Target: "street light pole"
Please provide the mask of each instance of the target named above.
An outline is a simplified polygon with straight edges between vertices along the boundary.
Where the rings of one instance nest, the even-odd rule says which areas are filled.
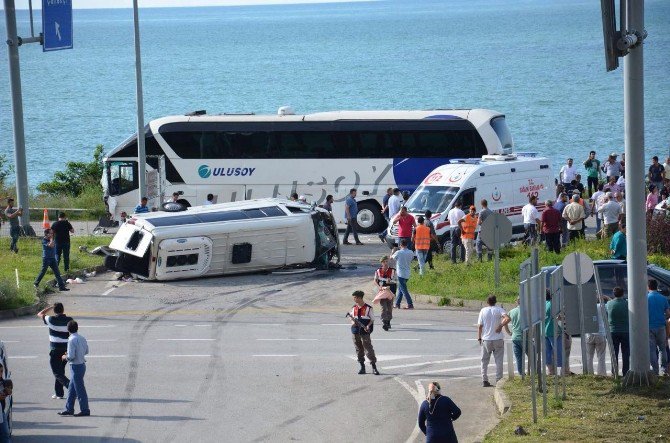
[[[134,26],[135,59],[136,81],[137,120],[137,136],[138,158],[138,182],[139,186],[138,190],[139,194],[138,201],[146,195],[146,159],[145,140],[144,121],[143,98],[142,77],[141,60],[138,4],[138,0],[133,0]]]
[[[626,198],[627,262],[630,352],[630,369],[624,380],[624,384],[632,386],[648,385],[652,383],[654,376],[650,371],[649,327],[647,301],[647,277],[646,266],[647,250],[645,208],[644,123],[643,43],[644,35],[644,0],[627,0],[625,10],[621,13],[626,15],[626,29],[621,29],[622,35],[636,33],[639,44],[631,48],[624,58],[624,112],[626,167]]]
[[[14,150],[17,198],[18,202],[18,207],[23,208],[24,212],[20,217],[20,223],[26,235],[36,235],[30,224],[29,211],[29,198],[27,173],[24,125],[20,71],[19,48],[21,40],[18,36],[16,21],[15,0],[4,0],[7,39],[10,85],[13,119]]]

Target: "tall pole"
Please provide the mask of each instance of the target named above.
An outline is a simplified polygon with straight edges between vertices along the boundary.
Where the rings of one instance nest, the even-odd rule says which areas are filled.
[[[138,191],[139,195],[138,200],[146,195],[146,160],[144,122],[143,100],[142,77],[141,62],[140,41],[138,5],[138,0],[133,0],[134,26],[135,59],[136,75],[136,90],[137,112],[137,136],[138,158],[138,182],[139,186]]]
[[[648,340],[647,280],[646,263],[647,251],[645,210],[644,121],[643,45],[641,36],[644,32],[644,0],[626,0],[626,29],[621,29],[623,36],[627,33],[636,33],[640,42],[637,46],[632,47],[624,58],[624,102],[627,206],[626,212],[627,248],[628,253],[627,262],[630,352],[630,370],[625,379],[625,385],[650,385],[650,350]]]
[[[34,231],[30,225],[29,214],[29,198],[27,174],[23,111],[19,53],[20,40],[17,31],[15,5],[14,0],[4,0],[8,53],[11,98],[12,102],[15,169],[18,207],[23,208],[24,212],[20,217],[20,223],[26,235],[34,235]]]

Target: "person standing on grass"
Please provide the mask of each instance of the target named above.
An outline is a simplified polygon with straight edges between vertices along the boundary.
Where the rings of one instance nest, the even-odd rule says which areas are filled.
[[[493,212],[488,208],[488,203],[486,199],[482,199],[480,202],[482,209],[479,214],[477,223],[479,235],[477,235],[476,244],[476,250],[478,259],[481,263],[483,259],[483,249],[485,246],[481,237],[481,226],[484,222]],[[487,255],[488,261],[491,261],[493,257],[493,250],[486,246],[487,251]]]
[[[458,223],[459,228],[461,232],[461,240],[465,248],[465,263],[470,265],[474,259],[475,251],[474,246],[475,234],[476,236],[477,222],[476,207],[472,204],[469,209],[469,213],[464,216]]]
[[[554,204],[554,208],[562,214],[564,210],[568,203],[568,197],[566,193],[561,193]],[[568,245],[568,240],[569,232],[567,228],[567,220],[563,218],[561,220],[561,246],[564,247]]]
[[[599,213],[598,210],[604,203],[605,193],[603,190],[604,185],[600,182],[597,186],[597,191],[592,194],[590,200],[591,206],[590,210],[590,214],[596,218],[596,236],[600,239],[602,224],[602,214]]]
[[[424,214],[424,218],[425,220],[424,224],[428,227],[430,231],[431,241],[431,245],[428,251],[426,262],[428,263],[430,270],[434,269],[433,262],[433,258],[432,253],[434,249],[435,244],[438,252],[440,248],[439,240],[436,234],[434,224],[431,219],[432,217],[432,213],[430,210],[426,210]]]
[[[60,212],[58,216],[58,220],[53,224],[51,228],[53,232],[56,250],[56,256],[58,265],[60,265],[61,257],[63,257],[64,267],[64,272],[68,272],[70,267],[70,234],[75,232],[73,227],[67,219],[65,212]]]
[[[53,306],[49,306],[42,310],[37,315],[49,329],[50,354],[50,366],[55,379],[53,399],[64,399],[64,388],[68,388],[70,381],[65,374],[66,361],[61,358],[67,353],[67,348],[69,333],[67,327],[72,318],[64,314],[64,307],[62,303],[56,302]],[[49,311],[53,311],[54,315],[47,315]]]
[[[460,258],[461,262],[465,261],[465,251],[464,246],[461,240],[461,230],[459,226],[459,222],[465,215],[461,208],[462,204],[460,200],[455,203],[453,208],[448,212],[447,219],[451,228],[450,234],[451,246],[450,254],[452,263],[456,265],[457,259],[457,250],[460,250]]]
[[[609,300],[606,305],[607,316],[611,334],[614,353],[617,361],[619,357],[619,350],[621,350],[622,358],[622,375],[625,376],[629,369],[629,359],[630,355],[629,338],[629,312],[627,299],[623,298],[624,292],[621,287],[614,287],[613,292],[614,298]]]
[[[359,239],[356,229],[356,219],[358,212],[358,206],[356,201],[357,189],[353,188],[345,199],[345,217],[347,226],[344,235],[343,244],[347,245],[351,243],[348,241],[350,233],[353,233],[353,235],[356,245],[364,245]]]
[[[55,253],[55,244],[51,229],[46,229],[44,232],[44,237],[42,240],[42,268],[34,283],[35,288],[37,289],[48,268],[51,268],[55,276],[60,291],[69,291],[64,282],[59,271]]]
[[[560,234],[561,228],[561,221],[562,217],[560,212],[554,209],[554,204],[550,199],[545,202],[546,207],[541,216],[541,228],[545,238],[547,250],[554,253],[559,254],[561,246]]]
[[[537,209],[537,196],[534,195],[529,198],[529,203],[522,208],[522,214],[525,232],[525,241],[528,245],[533,246],[538,242],[538,227],[541,223],[539,211]]]
[[[70,335],[68,340],[67,353],[61,358],[65,361],[69,362],[71,371],[70,384],[64,411],[58,412],[58,415],[65,416],[74,416],[79,417],[86,416],[90,416],[90,412],[87,393],[84,381],[84,377],[86,372],[85,356],[89,353],[89,350],[86,339],[78,333],[78,323],[72,319],[67,326],[68,331]],[[79,403],[80,413],[74,413],[75,397]]]
[[[585,337],[587,354],[587,369],[590,374],[595,374],[599,376],[606,376],[606,334],[604,322],[601,313],[602,302],[597,303],[597,310],[598,332],[594,333],[587,333]],[[593,362],[594,354],[597,354],[598,363],[597,364],[597,370],[594,372]]]
[[[523,375],[525,374],[523,363],[523,333],[520,310],[520,298],[516,297],[516,306],[507,313],[510,319],[509,325],[505,325],[506,332],[511,335],[511,339],[513,344],[513,350],[518,374]],[[509,330],[511,325],[511,331]]]
[[[457,443],[458,441],[453,425],[453,421],[457,420],[461,415],[461,411],[458,407],[449,397],[441,395],[441,387],[439,383],[434,381],[428,385],[428,395],[419,408],[418,425],[420,429],[426,437],[426,443]]]
[[[497,300],[496,295],[492,295],[487,298],[487,306],[480,311],[478,319],[478,341],[481,347],[481,371],[483,388],[492,386],[489,381],[488,374],[488,365],[490,360],[491,354],[493,354],[496,366],[496,384],[503,376],[504,336],[501,330],[509,323],[510,319],[503,308],[496,306]]]
[[[418,223],[414,231],[412,242],[415,246],[416,254],[419,264],[419,274],[423,276],[428,254],[430,249],[431,241],[431,237],[430,228],[425,225],[425,220],[423,216],[418,216]]]
[[[596,159],[596,151],[590,151],[589,156],[583,164],[587,172],[587,188],[589,196],[592,196],[596,190],[599,183],[598,183],[601,176],[600,161]]]
[[[400,308],[403,297],[405,297],[407,304],[406,309],[414,309],[412,299],[407,287],[407,283],[411,274],[410,266],[415,254],[408,248],[408,243],[407,239],[402,239],[400,242],[400,249],[393,253],[391,257],[395,262],[398,281],[398,289],[395,304],[395,308]]]
[[[619,177],[623,169],[623,165],[617,159],[617,154],[613,152],[609,156],[608,160],[602,165],[601,169],[605,174],[608,182],[610,182],[613,177],[615,183]]]
[[[670,317],[670,306],[667,299],[658,291],[658,282],[652,278],[648,283],[648,296],[649,340],[651,365],[654,373],[659,376],[659,353],[661,358],[661,365],[664,369],[664,375],[670,375],[668,368],[668,356],[666,350],[667,343],[666,330],[666,325],[667,321]]]
[[[10,245],[10,251],[18,254],[18,248],[17,246],[19,237],[21,232],[20,221],[19,217],[23,215],[23,211],[22,208],[15,209],[13,206],[14,200],[13,198],[7,198],[7,205],[4,211],[5,215],[9,221],[11,242]]]
[[[545,351],[546,349],[545,359],[548,375],[554,375],[558,367],[563,367],[563,361],[562,330],[560,326],[556,325],[552,313],[552,298],[550,290],[546,290],[545,297],[545,318],[544,322],[545,334]],[[554,348],[556,348],[557,354],[557,361],[554,363],[553,355]],[[558,328],[556,335],[556,340],[554,340],[554,328]]]
[[[619,224],[619,228],[612,238],[610,245],[610,249],[611,257],[614,259],[626,260],[627,256],[626,233],[626,226],[623,220]]]
[[[620,204],[614,200],[611,191],[605,194],[604,202],[598,210],[599,214],[602,214],[603,220],[603,225],[601,238],[608,238],[618,231],[618,224],[622,217],[623,212]]]
[[[396,274],[395,269],[389,266],[389,256],[384,256],[380,259],[381,267],[375,271],[374,282],[378,290],[378,295],[374,301],[379,301],[382,310],[381,312],[382,328],[387,332],[391,327],[393,305],[393,301],[397,291]],[[392,295],[389,299],[387,294],[382,292],[388,289]]]
[[[586,218],[585,213],[584,206],[578,202],[581,199],[578,193],[573,196],[572,202],[565,207],[561,216],[567,221],[567,226],[569,233],[569,237],[570,241],[574,241],[581,236],[581,232],[583,227],[583,221]]]

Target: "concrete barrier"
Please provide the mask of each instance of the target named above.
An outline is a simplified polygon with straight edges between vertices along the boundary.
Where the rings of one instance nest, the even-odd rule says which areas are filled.
[[[510,409],[512,404],[509,398],[503,389],[505,384],[505,380],[501,378],[496,384],[494,392],[494,398],[498,411],[501,416],[507,413]]]

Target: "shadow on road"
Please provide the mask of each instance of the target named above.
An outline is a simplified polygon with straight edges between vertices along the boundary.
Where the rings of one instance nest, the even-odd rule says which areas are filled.
[[[20,435],[20,442],[57,443],[87,443],[104,441],[99,437],[94,437],[70,435],[55,435],[51,436],[47,435]],[[118,438],[108,437],[103,440],[109,443],[140,443],[140,440],[129,438]]]
[[[188,400],[166,399],[138,398],[89,398],[89,402],[106,402],[129,403],[154,403],[158,404],[171,403],[191,403]]]

